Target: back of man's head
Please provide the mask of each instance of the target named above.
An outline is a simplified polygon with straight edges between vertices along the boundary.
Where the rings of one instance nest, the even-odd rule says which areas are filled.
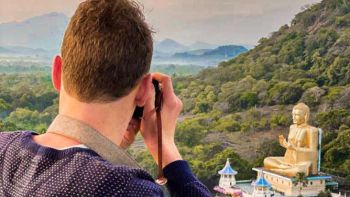
[[[80,4],[80,5],[73,16],[65,33],[61,51],[62,57],[62,71],[64,87],[67,93],[82,102],[107,102],[114,101],[123,96],[127,95],[135,86],[139,81],[143,75],[149,71],[151,62],[153,46],[151,31],[145,21],[142,13],[137,4],[128,0],[88,0]]]

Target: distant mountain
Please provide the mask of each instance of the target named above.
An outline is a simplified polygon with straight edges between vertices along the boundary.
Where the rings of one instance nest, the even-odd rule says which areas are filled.
[[[60,48],[61,42],[63,38],[64,32],[69,21],[69,17],[61,13],[55,13],[44,14],[46,15],[37,16],[21,22],[16,22],[6,23],[0,24],[0,46],[17,46],[29,48],[41,48],[47,50],[56,50]]]
[[[13,54],[14,52],[14,51],[7,49],[9,48],[0,47],[0,54]]]
[[[156,42],[155,45],[155,50],[156,52],[160,52],[169,54],[173,54],[179,52],[183,52],[188,50],[190,49],[186,46],[177,42],[177,41],[170,39],[166,39],[160,42]]]
[[[209,66],[216,66],[219,62],[227,60],[233,58],[242,53],[248,51],[245,47],[236,45],[227,45],[225,46],[220,46],[214,49],[205,49],[191,50],[183,52],[179,52],[172,55],[164,56],[159,55],[154,55],[153,60],[153,64],[160,65],[176,64],[179,65],[194,65],[206,67]]]
[[[0,55],[16,56],[47,57],[51,58],[53,54],[58,54],[64,34],[70,18],[61,13],[54,12],[47,14],[30,18],[24,21],[7,23],[0,24]],[[184,65],[193,64],[204,66],[212,66],[225,59],[234,57],[240,53],[245,51],[245,49],[233,46],[219,47],[215,45],[200,41],[197,41],[189,45],[182,44],[172,39],[166,39],[159,42],[154,42],[154,49],[153,60],[158,64],[179,64]],[[189,63],[187,60],[196,60]]]
[[[240,54],[247,51],[247,49],[246,48],[242,46],[232,45],[228,45],[224,46],[220,46],[212,50],[208,49],[204,50],[198,50],[181,53],[177,53],[173,55],[173,57],[178,58],[187,58],[185,59],[192,58],[198,59],[209,58],[225,60],[226,59],[235,57]]]
[[[210,49],[214,49],[218,47],[218,45],[210,44],[205,42],[197,41],[192,44],[188,45],[185,45],[178,42],[172,39],[166,39],[159,42],[155,42],[155,56],[161,56],[172,55],[176,53],[179,53],[192,51],[201,50],[206,49],[204,50]]]
[[[212,49],[196,49],[198,50],[193,50],[182,53],[178,53],[176,54],[181,54],[196,55],[202,55],[207,52],[210,51],[212,51]]]
[[[221,46],[211,51],[208,51],[203,54],[203,56],[208,56],[224,58],[231,58],[235,57],[240,54],[247,51],[247,49],[246,48],[242,46],[232,45],[228,45],[224,46]]]

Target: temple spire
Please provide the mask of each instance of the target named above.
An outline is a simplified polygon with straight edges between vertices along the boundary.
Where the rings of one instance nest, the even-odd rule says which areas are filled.
[[[269,197],[274,196],[274,195],[273,191],[270,190],[271,186],[271,184],[265,179],[263,170],[260,170],[259,176],[258,180],[257,180],[251,184],[254,186],[254,191],[252,196],[255,197]]]
[[[236,172],[231,166],[229,160],[229,159],[228,157],[225,165],[223,169],[218,172],[220,175],[235,175],[237,174],[237,170]]]
[[[230,164],[229,159],[227,159],[226,163],[223,169],[218,172],[218,174],[220,174],[219,186],[223,188],[229,188],[233,187],[236,183],[235,175],[237,174],[237,171],[236,171],[232,168]]]

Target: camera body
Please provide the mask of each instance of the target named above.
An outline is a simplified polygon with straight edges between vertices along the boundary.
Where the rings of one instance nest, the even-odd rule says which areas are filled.
[[[155,106],[156,110],[160,110],[162,102],[162,96],[160,86],[158,81],[153,79],[152,82],[153,85],[155,89]],[[132,118],[137,119],[141,119],[143,117],[143,113],[144,109],[143,107],[139,107],[137,105],[133,114]]]

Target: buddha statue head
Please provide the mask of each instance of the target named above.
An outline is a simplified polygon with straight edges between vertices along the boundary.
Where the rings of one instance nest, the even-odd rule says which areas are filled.
[[[293,123],[297,125],[306,124],[308,123],[309,118],[310,114],[310,110],[308,106],[303,103],[299,103],[293,107],[293,111],[292,113],[293,119]]]

